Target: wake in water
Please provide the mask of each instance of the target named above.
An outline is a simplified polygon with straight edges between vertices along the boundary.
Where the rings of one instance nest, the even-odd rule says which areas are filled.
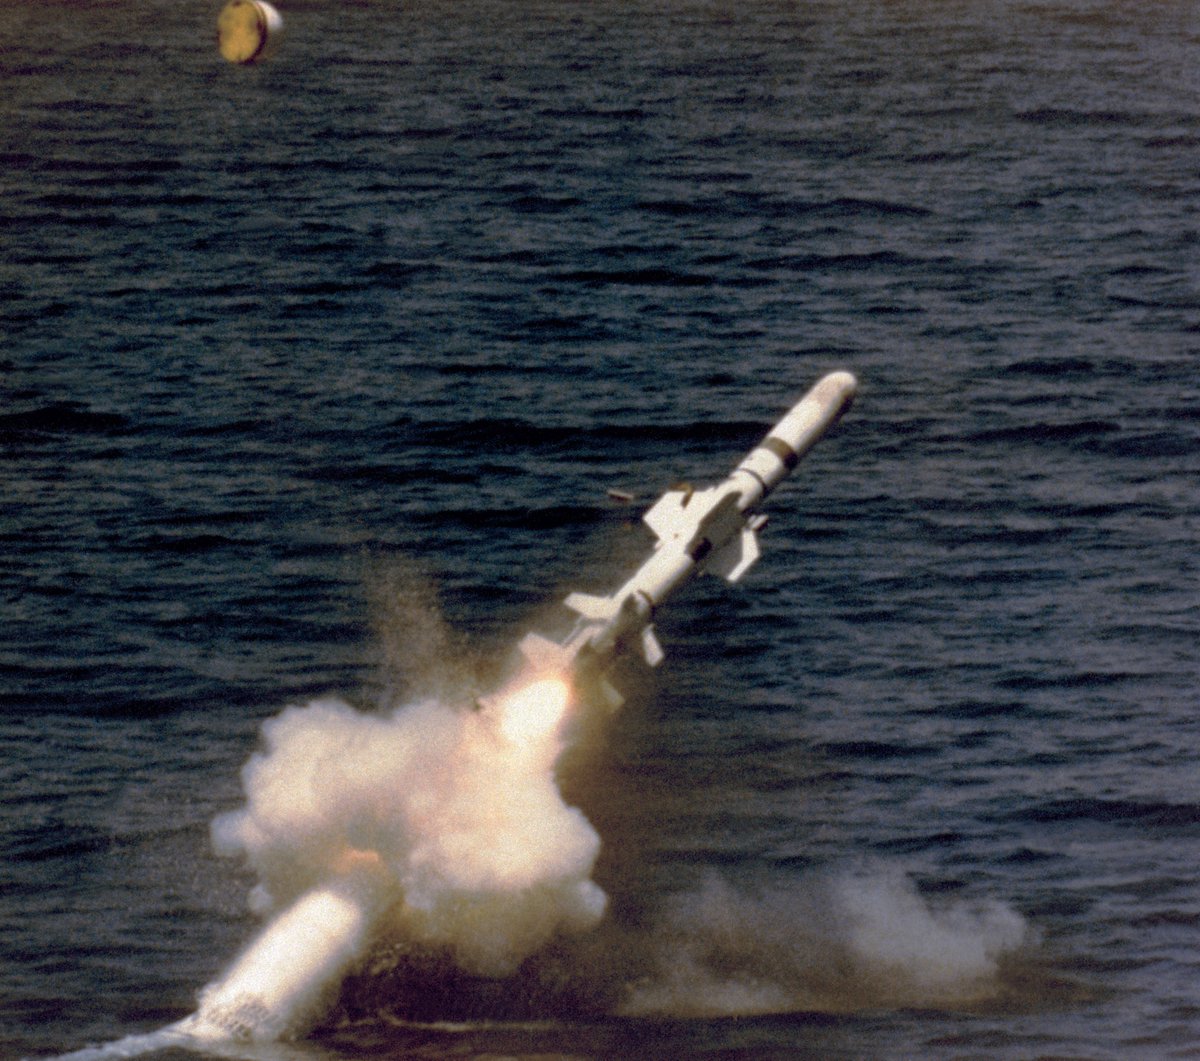
[[[1023,917],[1004,903],[927,898],[900,871],[876,864],[857,868],[837,867],[801,874],[760,872],[752,883],[713,872],[668,894],[639,891],[636,881],[621,887],[622,905],[589,933],[557,938],[502,981],[470,976],[444,955],[415,951],[400,939],[374,949],[367,965],[346,981],[336,1009],[337,1026],[372,1029],[392,1025],[473,1027],[499,1021],[603,1021],[615,1018],[714,1019],[804,1013],[844,1013],[901,1008],[986,1011],[1029,1008],[1062,991],[1032,945],[1036,940]]]

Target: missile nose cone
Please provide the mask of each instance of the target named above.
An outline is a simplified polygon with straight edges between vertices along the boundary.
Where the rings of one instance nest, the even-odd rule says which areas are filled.
[[[822,435],[834,425],[849,408],[857,392],[858,382],[853,374],[844,370],[830,373],[818,381],[795,405],[771,433],[791,445],[798,457],[802,456]]]
[[[859,380],[851,373],[843,370],[828,374],[819,381],[810,393],[825,406],[834,405],[839,407],[839,417],[847,410],[857,393]]]

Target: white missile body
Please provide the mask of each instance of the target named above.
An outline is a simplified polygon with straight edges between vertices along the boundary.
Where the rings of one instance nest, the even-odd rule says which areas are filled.
[[[560,644],[529,633],[517,647],[534,669],[570,670],[579,678],[595,680],[606,700],[615,710],[624,700],[604,676],[619,655],[635,645],[649,666],[657,666],[664,657],[651,623],[656,610],[676,589],[703,570],[737,583],[760,556],[757,534],[767,519],[756,511],[757,507],[850,407],[858,386],[853,374],[837,371],[822,378],[723,481],[700,491],[685,486],[669,490],[642,517],[659,540],[652,554],[620,588],[607,597],[572,592],[563,602],[577,617],[575,628]]]

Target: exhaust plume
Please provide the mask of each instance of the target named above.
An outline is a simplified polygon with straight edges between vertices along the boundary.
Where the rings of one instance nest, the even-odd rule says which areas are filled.
[[[264,747],[244,768],[245,806],[214,821],[212,838],[219,853],[242,856],[260,879],[250,898],[254,910],[277,918],[221,980],[206,992],[192,1032],[212,1024],[251,1039],[301,1032],[322,992],[314,981],[337,980],[362,956],[375,931],[398,933],[416,944],[446,949],[463,969],[482,976],[505,976],[558,932],[577,932],[593,926],[603,914],[607,897],[590,879],[600,840],[581,812],[564,804],[553,775],[570,688],[557,678],[537,678],[497,695],[480,711],[457,710],[434,701],[412,704],[383,717],[362,714],[338,699],[288,709],[263,726]],[[333,919],[336,940],[298,941],[317,931],[308,922]],[[290,982],[312,978],[311,990]],[[287,951],[287,962],[277,960],[280,945]],[[273,971],[281,964],[302,972]]]

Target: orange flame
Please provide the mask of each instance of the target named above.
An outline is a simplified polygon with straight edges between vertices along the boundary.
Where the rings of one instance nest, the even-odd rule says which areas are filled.
[[[519,746],[533,746],[554,734],[566,713],[570,698],[570,686],[559,676],[541,678],[519,688],[499,701],[499,729],[506,739]]]

